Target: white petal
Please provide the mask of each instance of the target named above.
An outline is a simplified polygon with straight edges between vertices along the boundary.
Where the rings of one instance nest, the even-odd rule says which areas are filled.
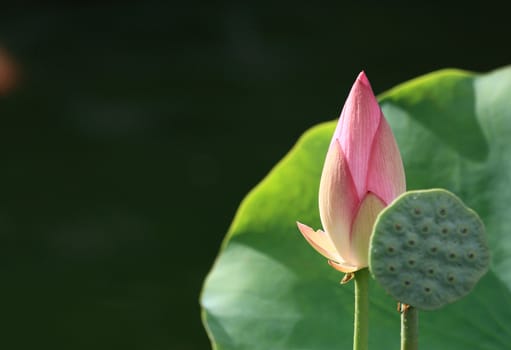
[[[364,267],[368,266],[369,243],[375,221],[379,213],[384,209],[385,205],[377,196],[372,193],[368,193],[362,202],[353,224],[351,242],[351,248],[353,256],[353,260],[351,262],[355,265]]]

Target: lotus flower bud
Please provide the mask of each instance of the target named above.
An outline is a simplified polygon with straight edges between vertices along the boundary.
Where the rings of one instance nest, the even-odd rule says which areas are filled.
[[[393,134],[378,104],[365,73],[361,72],[355,82],[344,106],[325,159],[319,190],[319,206],[321,222],[324,230],[315,231],[307,225],[297,223],[299,229],[305,238],[315,249],[329,260],[330,265],[340,271],[347,273],[353,272],[368,266],[369,240],[375,220],[380,211],[405,190],[405,176],[401,157]]]

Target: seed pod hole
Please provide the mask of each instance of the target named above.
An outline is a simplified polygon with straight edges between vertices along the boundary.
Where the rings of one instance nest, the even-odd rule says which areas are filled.
[[[447,227],[443,227],[441,230],[442,235],[443,234],[447,234],[449,233],[449,229]]]
[[[431,293],[431,288],[429,287],[424,287],[424,292],[429,293],[427,294]]]
[[[411,259],[409,260],[408,261],[408,265],[413,266],[415,265],[415,260]]]
[[[413,210],[413,214],[416,216],[420,216],[422,213],[422,212],[421,208],[415,207]]]
[[[447,215],[447,209],[442,207],[438,209],[438,215],[442,217],[446,217]]]
[[[401,224],[399,223],[395,223],[394,226],[395,231],[400,232],[401,232],[403,228]]]
[[[408,280],[404,280],[403,282],[404,286],[409,287],[411,285],[411,281]]]
[[[421,229],[421,232],[424,233],[428,233],[429,231],[429,226],[427,225],[423,225]]]

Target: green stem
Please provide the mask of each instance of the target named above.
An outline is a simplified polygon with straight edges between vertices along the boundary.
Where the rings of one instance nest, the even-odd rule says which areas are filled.
[[[401,314],[401,350],[418,350],[418,310],[412,306],[408,306]]]
[[[367,268],[355,272],[355,300],[354,335],[353,350],[368,350],[368,318],[369,301],[368,297],[369,281],[369,273]]]

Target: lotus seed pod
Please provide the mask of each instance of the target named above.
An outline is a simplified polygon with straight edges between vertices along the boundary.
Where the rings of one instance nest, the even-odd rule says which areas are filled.
[[[372,275],[385,290],[397,300],[423,310],[433,310],[455,301],[468,294],[488,269],[490,256],[483,223],[474,211],[466,207],[460,199],[450,192],[440,189],[411,191],[403,194],[381,212],[376,221],[370,243],[369,266]]]

